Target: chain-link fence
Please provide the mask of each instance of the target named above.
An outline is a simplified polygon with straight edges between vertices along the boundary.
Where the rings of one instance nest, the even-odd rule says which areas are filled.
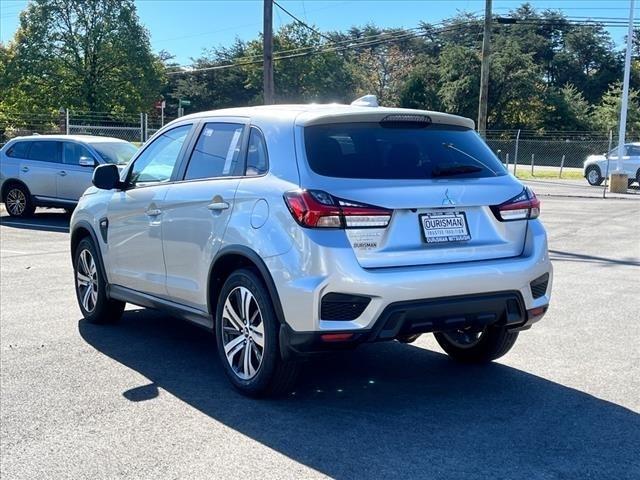
[[[88,135],[115,137],[138,144],[143,143],[165,123],[172,119],[144,113],[134,114],[113,114],[97,112],[76,112],[62,109],[58,112],[42,113],[0,112],[0,146],[16,136],[27,136],[37,134],[43,135],[48,134]]]
[[[511,131],[487,131],[486,142],[503,163],[509,167],[511,171],[517,171],[519,175],[529,173],[533,176],[538,172],[560,176],[561,170],[567,175],[579,176],[584,162],[589,155],[604,154],[616,146],[617,140],[615,136],[616,132],[553,132]],[[627,138],[629,142],[637,139]]]

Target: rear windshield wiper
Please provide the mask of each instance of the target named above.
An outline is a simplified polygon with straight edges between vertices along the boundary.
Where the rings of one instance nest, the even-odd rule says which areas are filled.
[[[460,175],[468,174],[473,173],[478,173],[484,170],[480,167],[472,165],[455,165],[457,166],[445,167],[446,168],[437,167],[432,170],[432,177],[440,177]]]
[[[456,147],[454,144],[450,143],[443,143],[443,147],[451,149],[462,154],[486,168],[490,171],[496,176],[498,176],[498,172],[482,161],[470,154]]]

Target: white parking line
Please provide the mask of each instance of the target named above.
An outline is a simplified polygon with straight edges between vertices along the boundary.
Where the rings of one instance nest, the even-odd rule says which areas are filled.
[[[36,229],[50,229],[67,232],[69,228],[68,227],[52,225],[40,224],[27,223],[19,222],[13,222],[8,223],[0,223],[0,225],[7,226],[21,226],[28,227]]]

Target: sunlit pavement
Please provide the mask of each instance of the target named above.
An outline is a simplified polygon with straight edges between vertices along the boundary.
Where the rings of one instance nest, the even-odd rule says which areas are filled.
[[[319,359],[307,365],[297,390],[283,399],[263,401],[244,399],[230,388],[217,361],[213,340],[207,332],[155,312],[130,308],[118,326],[93,326],[83,322],[75,300],[66,226],[69,218],[54,211],[43,211],[32,220],[17,222],[4,216],[0,221],[0,368],[0,477],[10,479],[61,478],[296,478],[597,478],[640,479],[640,328],[638,308],[640,285],[640,206],[639,202],[542,196],[542,218],[548,228],[555,273],[553,304],[542,322],[521,335],[513,350],[498,362],[484,367],[464,367],[449,361],[428,334],[410,346],[397,343],[370,345],[356,351]]]

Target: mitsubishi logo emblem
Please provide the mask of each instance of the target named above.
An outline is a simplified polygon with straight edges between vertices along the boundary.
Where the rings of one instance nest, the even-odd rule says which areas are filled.
[[[455,201],[452,200],[449,196],[449,192],[448,188],[445,192],[445,197],[442,202],[442,205],[455,205]]]

